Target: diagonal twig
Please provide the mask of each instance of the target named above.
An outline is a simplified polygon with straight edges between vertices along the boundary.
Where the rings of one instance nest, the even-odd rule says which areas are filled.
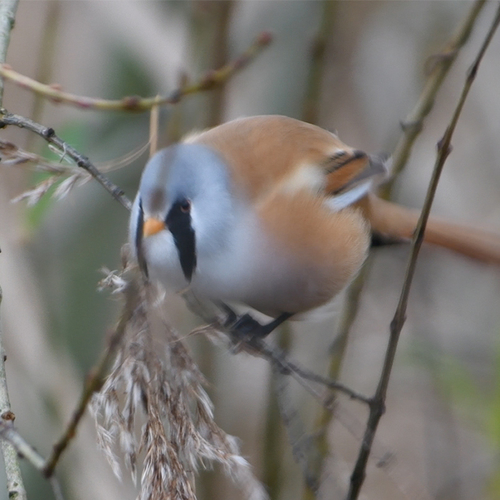
[[[259,339],[252,339],[250,342],[251,347],[258,354],[268,360],[278,370],[293,377],[309,392],[318,398],[318,393],[306,381],[312,382],[332,390],[340,391],[345,394],[350,398],[367,404],[371,404],[372,400],[368,397],[361,394],[351,389],[338,381],[320,375],[312,371],[301,366],[296,362],[289,359],[284,352],[272,347],[267,343]]]
[[[11,125],[30,130],[44,139],[49,143],[57,147],[61,152],[61,154],[70,158],[75,162],[77,166],[83,168],[103,186],[113,197],[117,201],[123,205],[127,210],[131,210],[131,203],[122,190],[101,173],[88,158],[77,151],[77,150],[57,136],[54,129],[37,123],[30,119],[22,116],[10,113],[5,110],[0,110],[3,114],[0,118],[0,128],[7,125]]]
[[[79,96],[62,91],[57,85],[46,85],[15,71],[8,65],[0,63],[0,76],[20,86],[49,99],[56,103],[68,104],[84,109],[88,109],[108,111],[127,111],[142,112],[157,106],[177,104],[184,96],[212,89],[224,83],[236,73],[245,67],[271,42],[272,38],[269,33],[265,32],[259,35],[252,44],[238,57],[219,69],[209,71],[195,83],[185,85],[165,96],[158,96],[145,98],[138,96],[130,96],[117,100],[109,100]]]
[[[390,194],[394,181],[406,164],[413,146],[423,127],[424,121],[427,116],[432,110],[435,98],[449,71],[469,37],[478,16],[485,4],[485,0],[476,0],[472,5],[452,36],[441,51],[432,58],[433,66],[428,76],[423,89],[415,105],[402,123],[402,133],[392,155],[392,175],[390,181],[381,188],[381,195],[385,198],[390,198]],[[373,263],[374,255],[370,254],[359,275],[349,288],[336,336],[335,345],[332,351],[328,375],[332,378],[337,378],[341,370],[343,355],[348,343],[349,334],[353,323],[356,317],[365,282]],[[336,414],[324,409],[318,417],[317,426],[325,430]],[[318,469],[327,458],[328,448],[325,444],[326,434],[323,432],[318,439],[319,443],[318,447],[324,451]]]
[[[469,70],[458,102],[450,122],[443,136],[438,143],[437,156],[433,172],[422,211],[412,243],[411,250],[399,302],[393,319],[390,326],[390,336],[381,375],[375,395],[370,406],[370,412],[364,436],[352,475],[347,500],[353,500],[357,499],[364,480],[366,467],[377,427],[381,417],[385,410],[385,399],[399,339],[406,317],[406,312],[409,295],[419,253],[423,240],[424,232],[442,170],[445,162],[451,151],[451,140],[459,118],[483,57],[500,23],[500,5],[499,5],[492,24],[480,49],[472,65]]]
[[[477,18],[487,0],[476,0],[470,8],[466,16],[452,37],[441,51],[428,59],[433,65],[421,94],[416,104],[401,124],[403,132],[391,156],[392,160],[392,175],[390,181],[381,188],[382,195],[387,199],[390,195],[394,181],[406,164],[410,155],[412,147],[423,128],[423,121],[433,108],[435,98],[445,78],[462,48],[469,38]]]

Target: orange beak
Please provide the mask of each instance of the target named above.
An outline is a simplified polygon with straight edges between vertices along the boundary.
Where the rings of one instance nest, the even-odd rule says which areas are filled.
[[[143,237],[147,237],[158,233],[166,228],[165,222],[154,218],[150,218],[145,220],[143,226]]]

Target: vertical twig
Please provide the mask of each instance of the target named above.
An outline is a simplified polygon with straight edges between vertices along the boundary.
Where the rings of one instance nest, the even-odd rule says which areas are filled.
[[[351,500],[357,499],[365,477],[366,466],[377,427],[381,417],[385,410],[386,395],[400,334],[405,321],[408,299],[419,253],[423,240],[426,225],[442,170],[445,162],[451,151],[451,140],[468,94],[477,74],[478,69],[484,55],[500,23],[500,3],[491,27],[472,65],[469,70],[456,108],[449,124],[442,138],[438,143],[438,150],[433,172],[422,211],[413,240],[400,299],[393,319],[390,326],[390,336],[381,375],[375,395],[370,406],[368,421],[356,464],[351,477],[350,489],[347,498]]]
[[[22,478],[20,467],[16,450],[10,443],[2,439],[1,445],[7,480],[7,489],[9,498],[16,500],[25,500],[27,497]],[[18,4],[18,0],[2,0],[0,3],[0,63],[5,62],[10,38],[10,34],[15,22],[15,16]],[[3,340],[1,320],[0,315],[0,417],[2,421],[7,423],[14,421],[15,415],[11,410],[7,384],[5,366],[6,356],[3,344]],[[2,106],[4,85],[3,81],[0,77],[0,107]],[[0,287],[0,308],[2,301],[2,290]]]
[[[1,0],[0,3],[0,63],[4,63],[6,60],[7,51],[10,40],[10,35],[15,23],[15,16],[17,9],[19,0]],[[2,106],[4,85],[2,77],[0,80],[0,107]]]
[[[56,44],[58,40],[58,27],[61,26],[60,20],[61,18],[61,2],[57,1],[53,2],[48,2],[46,14],[42,31],[42,37],[39,45],[37,57],[36,79],[39,81],[52,81],[55,60],[57,56],[56,49]],[[43,118],[43,111],[47,102],[45,98],[39,94],[34,94],[33,107],[30,116],[35,122],[41,122]],[[30,151],[34,150],[34,146],[36,139],[34,135],[29,134],[27,138],[26,149]]]

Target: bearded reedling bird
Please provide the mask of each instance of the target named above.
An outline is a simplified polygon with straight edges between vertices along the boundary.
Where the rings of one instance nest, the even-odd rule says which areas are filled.
[[[140,267],[147,276],[176,291],[189,287],[198,298],[219,303],[242,303],[274,318],[268,325],[261,326],[247,315],[241,319],[250,322],[252,334],[265,335],[290,316],[312,310],[329,302],[355,278],[365,260],[370,244],[370,230],[396,240],[411,238],[419,213],[376,197],[370,191],[386,176],[386,166],[383,158],[368,155],[341,142],[337,136],[316,126],[282,116],[257,116],[238,119],[197,134],[190,135],[181,143],[159,151],[147,162],[133,207],[130,224],[130,240]],[[425,237],[427,241],[484,261],[500,264],[500,236],[432,219],[428,223]]]

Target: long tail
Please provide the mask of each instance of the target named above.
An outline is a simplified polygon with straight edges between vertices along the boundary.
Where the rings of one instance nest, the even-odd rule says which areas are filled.
[[[437,218],[429,217],[424,237],[426,242],[443,247],[477,260],[491,264],[500,265],[500,235],[474,228],[451,223]],[[412,237],[419,217],[419,212],[381,199],[370,193],[358,203],[371,225],[373,230],[394,239],[408,239]]]

